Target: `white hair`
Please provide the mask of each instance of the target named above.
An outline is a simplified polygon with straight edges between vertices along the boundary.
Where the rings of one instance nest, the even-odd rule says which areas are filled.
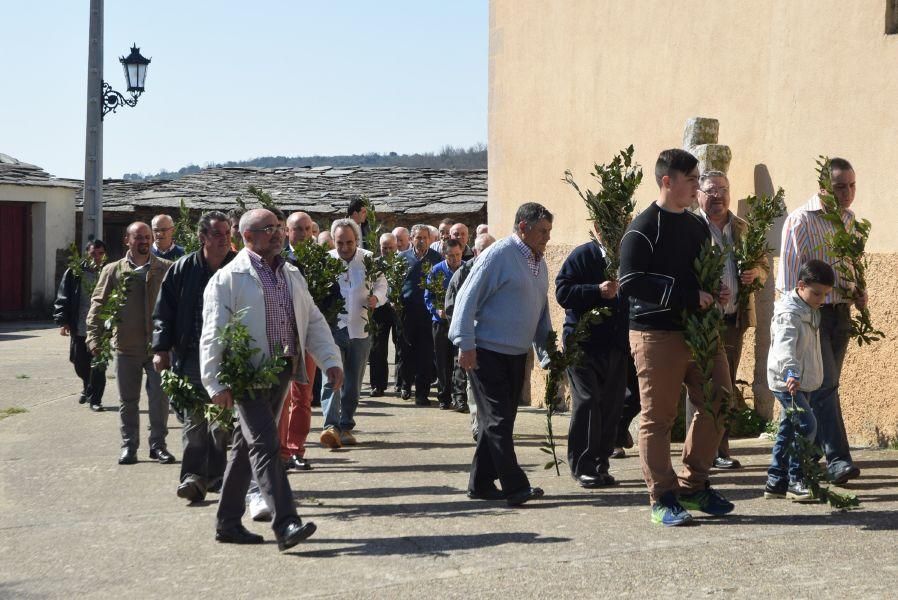
[[[355,235],[357,243],[362,240],[362,233],[359,224],[350,218],[343,218],[335,220],[332,224],[330,231],[333,238],[336,238],[336,232],[338,228],[351,228]]]
[[[481,252],[495,242],[495,238],[488,233],[480,233],[476,238],[474,244],[474,248],[478,253]]]

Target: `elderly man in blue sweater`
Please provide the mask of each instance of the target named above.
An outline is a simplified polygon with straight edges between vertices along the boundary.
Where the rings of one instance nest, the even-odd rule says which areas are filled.
[[[448,337],[459,349],[459,365],[469,372],[481,430],[469,476],[468,495],[471,499],[505,500],[509,506],[516,506],[543,495],[543,490],[531,486],[515,455],[513,440],[514,423],[524,381],[526,356],[532,344],[543,366],[549,364],[545,342],[551,329],[547,303],[548,281],[547,266],[543,257],[551,232],[553,215],[538,203],[525,203],[516,212],[514,234],[495,243],[479,257],[457,299]],[[495,485],[496,478],[501,482],[501,492]]]

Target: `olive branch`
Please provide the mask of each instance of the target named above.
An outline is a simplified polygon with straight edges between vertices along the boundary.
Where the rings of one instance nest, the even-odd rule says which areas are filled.
[[[823,209],[822,218],[832,225],[832,231],[826,235],[824,244],[829,252],[838,258],[833,266],[839,275],[841,284],[840,291],[844,296],[854,298],[858,292],[865,292],[867,288],[866,273],[868,263],[865,254],[865,248],[871,229],[871,223],[865,219],[856,219],[849,231],[842,219],[842,212],[833,190],[830,158],[821,155],[816,162],[820,192],[819,197]],[[855,338],[860,346],[878,341],[885,336],[883,332],[874,328],[868,308],[866,306],[851,318],[851,337]]]
[[[731,390],[720,388],[720,407],[715,409],[715,397],[713,377],[714,362],[721,343],[721,333],[724,326],[723,315],[715,300],[708,308],[700,308],[694,311],[683,310],[682,317],[685,342],[700,373],[703,382],[701,387],[704,400],[704,409],[714,420],[717,427],[721,426],[721,419],[728,411]],[[699,289],[709,293],[716,298],[720,291],[726,256],[725,251],[707,239],[693,263],[694,271],[698,281]]]
[[[800,462],[805,484],[810,492],[812,498],[828,503],[832,508],[843,511],[860,507],[860,502],[855,494],[845,494],[833,491],[826,486],[821,485],[821,482],[826,480],[826,470],[820,466],[817,457],[823,454],[817,446],[800,433],[800,425],[799,414],[805,411],[802,407],[796,406],[793,394],[791,407],[786,409],[786,418],[790,419],[794,433],[792,446],[787,449],[787,455],[797,458]]]
[[[560,383],[567,369],[578,366],[581,362],[584,356],[581,344],[590,334],[590,329],[603,321],[605,317],[611,314],[611,310],[606,307],[598,307],[588,311],[581,316],[572,332],[567,336],[563,349],[559,351],[557,343],[557,332],[551,331],[548,335],[546,341],[549,359],[549,364],[545,387],[544,402],[546,414],[546,434],[543,443],[539,448],[540,451],[550,455],[551,459],[544,464],[544,469],[556,468],[556,476],[560,475],[559,465],[565,461],[557,457],[552,418],[558,410]]]
[[[83,291],[88,296],[92,296],[97,283],[97,278],[87,282],[84,278],[84,268],[92,265],[94,269],[98,272],[105,263],[105,254],[100,263],[96,263],[90,256],[85,256],[81,255],[74,241],[69,245],[68,254],[67,268],[71,271],[74,278],[78,279]]]
[[[105,369],[113,357],[113,348],[112,339],[116,329],[121,320],[121,312],[127,302],[127,297],[130,290],[130,283],[133,276],[133,271],[124,271],[120,269],[118,281],[100,308],[97,314],[102,324],[102,328],[97,347],[99,351],[92,359],[91,366],[96,369]]]
[[[388,299],[392,305],[396,316],[395,322],[398,335],[402,336],[402,318],[404,311],[401,300],[404,282],[410,268],[408,261],[398,254],[394,253],[380,258],[383,263],[383,272],[388,285]]]
[[[366,209],[366,221],[368,225],[368,231],[365,237],[365,246],[376,255],[380,254],[379,241],[379,237],[381,233],[381,227],[378,223],[375,209],[373,204],[366,195],[359,196],[363,202]]]
[[[574,180],[570,170],[566,170],[564,181],[573,187],[586,204],[590,219],[598,230],[600,239],[605,249],[607,265],[605,275],[608,280],[617,280],[620,261],[619,250],[621,240],[631,219],[635,207],[634,192],[642,181],[643,173],[641,167],[633,161],[634,146],[630,145],[613,158],[608,165],[595,164],[592,176],[602,185],[599,193],[588,189],[584,193]],[[591,239],[596,239],[595,233],[590,231]]]
[[[381,260],[372,255],[365,255],[363,261],[365,272],[366,300],[365,304],[366,314],[366,322],[364,332],[372,335],[376,335],[377,329],[377,325],[373,318],[374,309],[369,306],[367,302],[367,297],[372,295],[374,286],[380,276],[384,274],[384,265]]]
[[[750,195],[745,199],[749,209],[746,218],[748,226],[740,241],[733,250],[738,273],[763,265],[766,265],[773,250],[767,243],[767,238],[775,220],[783,216],[786,211],[783,188],[779,188],[772,198],[766,195],[756,196]],[[758,278],[748,284],[739,283],[737,299],[738,310],[742,312],[747,306],[751,295],[763,287]]]

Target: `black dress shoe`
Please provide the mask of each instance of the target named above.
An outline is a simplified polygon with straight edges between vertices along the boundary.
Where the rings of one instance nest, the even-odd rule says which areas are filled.
[[[538,487],[526,487],[519,491],[508,495],[506,498],[506,502],[508,506],[519,506],[531,500],[537,499],[544,496],[544,491]]]
[[[180,498],[187,500],[190,502],[201,502],[205,497],[201,484],[194,480],[189,479],[180,484],[177,489],[176,495]]]
[[[308,522],[304,524],[298,520],[287,525],[281,534],[277,536],[278,548],[281,551],[291,548],[312,535],[317,529],[316,525],[312,522]]]
[[[247,530],[242,524],[239,524],[233,528],[222,530],[220,529],[216,531],[215,540],[221,543],[242,544],[261,544],[264,540],[262,536],[253,533]]]
[[[94,412],[102,412],[103,408],[101,404],[99,403],[91,403],[89,406],[90,410]]]
[[[289,456],[285,463],[285,467],[289,469],[301,471],[307,471],[312,469],[308,461],[298,455],[294,454]]]
[[[582,474],[575,478],[579,486],[588,489],[602,487],[604,481],[601,475],[596,475]]]
[[[161,464],[171,464],[176,461],[175,457],[164,448],[155,448],[150,450],[149,457],[151,459],[157,460]]]
[[[506,498],[506,494],[494,486],[493,487],[476,490],[468,489],[466,493],[468,498],[474,500],[501,500]]]
[[[371,397],[380,397],[384,395],[384,390],[380,388],[377,387],[373,387],[369,395]]]
[[[741,468],[741,463],[736,459],[729,457],[723,456],[719,456],[714,459],[713,463],[713,467],[717,469],[725,469],[729,470]]]
[[[212,483],[207,486],[207,493],[212,493],[219,494],[221,491],[223,481],[223,477],[217,477]]]
[[[404,389],[400,392],[400,396],[402,400],[407,400],[411,398],[411,390],[409,389]]]
[[[87,395],[83,392],[79,395],[78,403],[81,404],[85,404],[88,400],[88,399]]]
[[[122,448],[120,456],[118,460],[118,464],[123,465],[129,465],[137,463],[137,456],[136,451],[128,447]]]
[[[854,465],[850,465],[829,476],[829,481],[835,485],[841,485],[852,479],[859,477],[861,470]]]
[[[626,458],[626,452],[623,447],[618,447],[613,450],[610,456],[611,459],[619,459]]]
[[[428,398],[416,398],[415,401],[415,405],[418,406],[430,406],[431,404]]]
[[[439,402],[438,406],[440,410],[450,410],[453,408],[452,407],[451,403],[445,402]]]
[[[466,401],[461,403],[456,403],[456,404],[454,408],[456,412],[463,413],[470,413],[470,410],[468,405]]]

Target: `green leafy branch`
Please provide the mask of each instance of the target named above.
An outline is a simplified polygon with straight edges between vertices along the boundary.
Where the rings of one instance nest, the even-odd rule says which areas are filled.
[[[799,414],[805,412],[803,408],[796,406],[793,395],[791,407],[786,410],[786,418],[790,419],[794,433],[792,446],[787,449],[787,455],[797,457],[800,462],[805,484],[813,498],[829,504],[832,508],[845,511],[859,507],[860,502],[856,495],[836,492],[820,483],[826,480],[826,471],[819,463],[817,457],[823,454],[817,446],[800,433],[800,423]]]
[[[767,238],[775,220],[783,216],[786,211],[783,188],[779,188],[772,198],[766,195],[746,197],[748,211],[746,218],[748,226],[739,243],[734,249],[734,254],[738,273],[762,266],[766,266],[773,249],[767,244]],[[747,307],[751,294],[761,289],[762,285],[758,277],[749,284],[745,285],[740,282],[737,298],[738,307],[740,312]]]
[[[127,301],[131,280],[134,276],[133,271],[120,271],[118,281],[98,311],[98,317],[102,324],[102,329],[97,346],[99,352],[92,359],[92,367],[96,369],[105,369],[113,357],[113,349],[112,338],[121,320],[121,313]]]
[[[718,393],[721,397],[719,407],[715,409],[715,394],[713,376],[714,364],[721,342],[721,334],[724,326],[723,315],[716,302],[712,302],[709,307],[692,311],[684,310],[682,316],[685,342],[691,353],[692,358],[701,374],[704,409],[714,420],[716,425],[720,428],[722,419],[727,414],[731,391],[722,387]],[[720,291],[726,256],[726,250],[714,245],[710,239],[705,242],[693,264],[700,290],[707,292],[716,298]]]
[[[838,259],[833,267],[839,275],[841,284],[840,291],[845,297],[854,298],[867,290],[866,273],[868,265],[865,253],[865,248],[871,229],[871,223],[865,219],[857,219],[849,230],[842,219],[842,211],[833,190],[830,158],[821,155],[816,162],[820,192],[819,197],[823,209],[822,218],[832,225],[832,231],[825,236],[825,245],[828,251]],[[852,316],[850,336],[857,340],[858,345],[871,344],[883,338],[885,334],[873,326],[869,310],[866,306]]]
[[[380,255],[379,238],[382,232],[382,228],[378,223],[375,209],[373,204],[365,194],[360,197],[365,206],[367,215],[366,220],[368,227],[368,231],[365,237],[365,244],[368,249],[376,255]]]
[[[271,195],[260,188],[253,186],[249,186],[247,189],[248,193],[255,197],[263,209],[264,208],[273,211],[278,208],[276,202]],[[246,207],[245,202],[241,207]]]
[[[634,147],[630,145],[613,158],[608,165],[595,164],[592,175],[600,184],[601,188],[598,193],[588,189],[584,193],[574,180],[570,170],[565,171],[565,182],[573,187],[586,204],[590,219],[597,229],[607,255],[606,279],[617,280],[620,261],[619,250],[621,240],[631,219],[635,206],[634,193],[642,181],[643,173],[641,167],[633,161]],[[595,234],[591,231],[590,236],[595,240]]]
[[[445,275],[441,270],[436,273],[432,273],[432,266],[429,261],[424,261],[422,268],[422,276],[419,285],[420,288],[430,293],[432,300],[432,305],[437,311],[441,311],[445,309],[446,284]]]
[[[366,322],[364,332],[372,335],[376,335],[377,329],[377,325],[373,318],[374,309],[369,306],[367,302],[367,297],[372,295],[375,284],[381,275],[384,275],[384,263],[378,258],[372,255],[365,255],[363,261],[365,272],[366,301],[365,305],[366,311]]]
[[[193,415],[202,412],[210,426],[217,422],[224,428],[230,431],[233,427],[233,411],[210,403],[206,394],[191,383],[184,377],[176,374],[170,368],[161,372],[161,386],[169,400],[172,407],[175,411],[183,415]]]
[[[590,335],[592,327],[602,322],[612,311],[606,307],[599,307],[590,310],[581,317],[573,330],[566,338],[564,348],[559,351],[557,343],[557,333],[553,331],[549,333],[546,342],[549,358],[549,364],[545,387],[544,403],[546,412],[546,434],[543,444],[539,447],[540,451],[550,455],[551,459],[544,465],[545,469],[555,468],[556,475],[560,475],[559,465],[565,461],[557,457],[552,418],[558,409],[560,384],[565,373],[568,368],[577,366],[582,362],[584,355],[582,348],[582,344]]]
[[[388,299],[392,306],[396,317],[395,321],[397,329],[397,333],[401,336],[402,332],[402,320],[404,309],[401,301],[402,295],[402,289],[410,267],[409,263],[397,252],[393,253],[380,258],[383,263],[383,272],[388,285]]]
[[[177,244],[183,247],[187,254],[197,251],[200,247],[200,242],[196,231],[197,227],[197,222],[191,216],[190,211],[187,207],[184,199],[180,199],[179,214],[175,224],[174,239]]]
[[[85,256],[81,255],[76,244],[73,242],[69,245],[67,267],[71,272],[73,277],[79,281],[82,288],[82,292],[89,297],[93,295],[97,281],[96,277],[89,280],[84,277],[85,268],[89,268],[98,273],[106,261],[105,254],[99,265],[89,256]]]
[[[253,365],[253,358],[262,350],[256,344],[248,329],[241,319],[243,315],[250,308],[245,308],[232,315],[227,323],[219,331],[218,339],[223,346],[222,362],[216,377],[220,384],[229,388],[235,402],[241,401],[247,395],[253,399],[256,389],[267,389],[278,384],[280,373],[286,368],[287,362],[283,355],[283,349],[277,349],[273,355],[263,359],[257,367]]]
[[[307,239],[292,246],[297,264],[301,265],[312,299],[322,312],[325,320],[332,326],[336,325],[338,316],[345,310],[345,301],[341,294],[332,294],[332,290],[336,281],[347,269],[346,264],[341,260],[329,254],[329,250],[312,239]]]

